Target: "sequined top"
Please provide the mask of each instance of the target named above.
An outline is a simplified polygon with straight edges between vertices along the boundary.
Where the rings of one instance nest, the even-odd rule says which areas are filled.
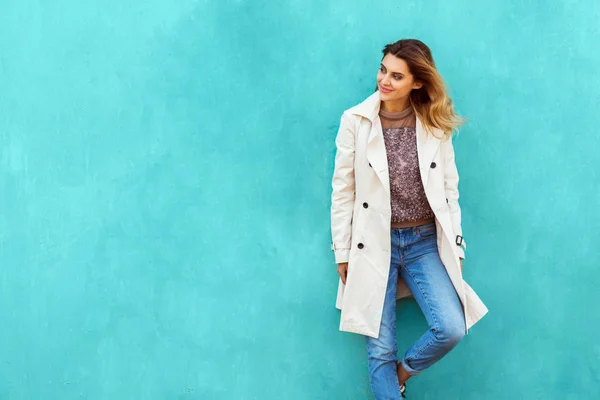
[[[389,112],[380,108],[379,115],[382,126],[387,155],[390,186],[392,215],[391,222],[404,222],[432,218],[434,214],[425,195],[419,168],[416,137],[416,116],[411,106],[401,112]]]

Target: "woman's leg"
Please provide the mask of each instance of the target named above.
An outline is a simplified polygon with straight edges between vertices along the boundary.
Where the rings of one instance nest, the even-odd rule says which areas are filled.
[[[401,366],[409,375],[414,376],[435,363],[455,347],[465,334],[466,330],[463,310],[457,294],[438,253],[435,223],[432,222],[418,227],[411,233],[413,237],[405,239],[409,245],[404,248],[401,255],[402,265],[399,272],[401,277],[406,283],[425,316],[430,328],[406,351],[401,362]]]
[[[400,390],[397,375],[397,355],[396,332],[396,295],[398,276],[398,266],[393,255],[386,290],[381,325],[378,339],[366,336],[366,344],[368,359],[368,368],[371,387],[375,400],[394,400],[401,399]],[[397,231],[392,230],[392,253],[394,253],[394,242],[399,240]]]

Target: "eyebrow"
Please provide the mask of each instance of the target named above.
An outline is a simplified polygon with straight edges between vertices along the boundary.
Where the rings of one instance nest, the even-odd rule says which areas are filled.
[[[391,72],[394,74],[400,74],[398,75],[404,76],[404,74],[400,72]],[[387,69],[387,67],[382,63],[379,65],[382,66]]]

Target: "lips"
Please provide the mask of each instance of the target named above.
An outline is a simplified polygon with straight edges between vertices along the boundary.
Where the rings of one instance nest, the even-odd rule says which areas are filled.
[[[390,89],[387,89],[383,87],[379,86],[380,87],[380,91],[384,93],[389,93],[393,90]]]

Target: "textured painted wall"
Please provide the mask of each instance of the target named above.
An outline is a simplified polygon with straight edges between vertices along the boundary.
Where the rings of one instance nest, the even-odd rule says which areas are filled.
[[[335,135],[341,112],[371,93],[384,43],[415,36],[429,44],[460,112],[471,119],[455,142],[459,170],[464,233],[469,245],[464,274],[491,311],[449,355],[409,384],[413,399],[591,399],[600,397],[598,283],[600,278],[598,136],[600,5],[597,1],[378,1],[149,1],[2,0],[0,16],[0,399],[369,399],[364,337],[338,332],[339,312],[334,306],[338,279],[329,246],[329,199]],[[400,351],[421,335],[426,325],[414,301],[402,301],[398,316]]]

